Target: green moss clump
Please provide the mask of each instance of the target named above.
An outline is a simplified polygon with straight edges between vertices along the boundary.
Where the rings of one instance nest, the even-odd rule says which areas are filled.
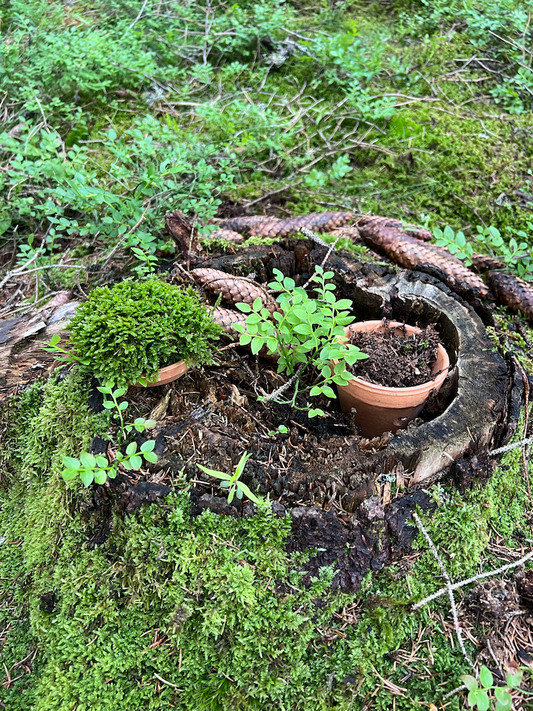
[[[156,381],[159,369],[180,360],[199,365],[213,362],[210,340],[218,337],[221,329],[211,318],[208,311],[191,287],[185,289],[151,278],[144,281],[126,280],[112,287],[98,287],[91,292],[87,302],[80,305],[74,318],[69,324],[70,342],[76,354],[97,377],[122,386],[138,381],[141,376]]]

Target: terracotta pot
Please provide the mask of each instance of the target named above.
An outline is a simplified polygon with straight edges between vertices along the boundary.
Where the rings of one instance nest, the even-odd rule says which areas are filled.
[[[395,433],[398,429],[405,428],[409,422],[419,414],[432,391],[438,392],[448,374],[449,364],[449,357],[443,346],[439,344],[437,358],[433,366],[433,373],[439,373],[433,380],[414,387],[398,388],[381,386],[356,377],[345,386],[337,387],[341,409],[345,415],[349,415],[352,408],[357,409],[355,421],[364,436],[369,438],[378,436],[388,431]],[[386,327],[381,320],[354,323],[345,329],[347,338],[355,331],[384,331]],[[399,335],[419,333],[422,329],[396,322],[388,322],[389,327],[393,327]]]
[[[180,361],[169,366],[167,366],[159,370],[158,378],[156,382],[148,382],[146,387],[154,387],[166,384],[175,380],[183,376],[187,372],[188,368],[187,364],[183,361]],[[141,386],[141,383],[135,383],[135,386]]]

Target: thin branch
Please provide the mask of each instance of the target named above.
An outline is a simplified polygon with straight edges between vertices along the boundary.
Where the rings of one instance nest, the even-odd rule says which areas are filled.
[[[451,589],[452,591],[476,582],[485,578],[494,576],[521,565],[533,558],[533,551],[530,552],[516,561],[493,570],[478,574],[470,578],[451,585]],[[412,606],[412,610],[416,610],[422,607],[428,603],[444,594],[448,591],[448,587],[441,589]]]
[[[148,0],[144,0],[144,2],[137,16],[128,29],[132,29],[135,25],[141,18],[146,7],[148,3]]]
[[[452,584],[446,569],[435,546],[416,511],[413,515],[413,517],[427,542],[446,582],[446,591],[448,592],[457,640],[464,657],[477,678],[478,673],[471,659],[466,650],[458,618],[456,605],[454,598]]]

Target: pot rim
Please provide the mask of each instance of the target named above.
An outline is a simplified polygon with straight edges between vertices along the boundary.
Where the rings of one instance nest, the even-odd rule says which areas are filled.
[[[440,372],[436,373],[434,378],[418,385],[406,387],[398,387],[386,386],[375,384],[354,375],[348,384],[356,382],[362,388],[368,391],[377,391],[384,394],[390,394],[392,395],[401,393],[406,395],[415,394],[419,391],[425,390],[429,384],[435,385],[440,385],[447,376],[450,369],[450,362],[448,354],[443,345],[439,343],[438,350],[444,360],[444,366]],[[358,322],[349,325],[345,328],[346,336],[349,335],[350,330],[364,330],[360,328],[353,327],[365,327],[365,330],[375,331],[378,326],[384,325],[384,319]],[[394,328],[398,328],[405,329],[412,334],[423,331],[422,329],[405,323],[394,321],[388,321],[388,325]],[[374,327],[367,330],[366,327]]]

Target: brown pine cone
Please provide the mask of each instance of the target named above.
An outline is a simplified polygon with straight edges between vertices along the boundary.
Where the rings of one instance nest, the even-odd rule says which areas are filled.
[[[244,314],[231,309],[224,308],[219,306],[214,311],[212,316],[214,321],[222,327],[224,332],[234,338],[238,338],[240,334],[233,326],[237,324],[245,326],[246,318]]]
[[[246,315],[233,310],[220,307],[217,307],[213,313],[213,320],[223,327],[223,332],[235,340],[239,340],[241,333],[233,327],[237,324],[241,325],[245,328],[246,324]],[[270,354],[269,355],[267,346],[263,346],[258,355],[268,360],[275,362],[280,359],[278,353]]]
[[[226,229],[218,229],[206,235],[206,238],[213,239],[224,240],[233,243],[237,244],[242,243],[245,239],[244,235],[232,230]]]
[[[389,230],[395,230],[407,235],[426,242],[430,242],[433,238],[432,232],[424,228],[412,225],[404,226],[400,220],[379,216],[368,215],[360,218],[355,222],[364,238],[366,233],[370,239],[374,233],[384,229]]]
[[[328,233],[328,234],[336,239],[348,239],[355,243],[361,242],[361,236],[359,231],[356,226],[346,226],[334,230]]]
[[[483,272],[500,269],[505,269],[506,267],[505,263],[502,262],[495,258],[488,255],[483,254],[473,253],[471,256],[472,263],[475,268],[478,272]]]
[[[277,310],[277,303],[271,296],[267,294],[264,288],[250,280],[242,277],[235,277],[219,270],[208,268],[198,268],[190,271],[195,280],[211,293],[217,296],[221,294],[223,299],[231,304],[243,303],[253,304],[256,298],[261,298],[262,304],[272,313]]]
[[[231,230],[243,234],[247,234],[252,227],[262,222],[271,221],[277,219],[269,216],[262,216],[259,215],[255,216],[243,216],[231,218],[224,220],[219,223],[219,227],[222,229]]]
[[[380,220],[374,222],[372,230],[359,229],[364,242],[373,248],[377,247],[383,251],[400,266],[411,269],[423,264],[432,265],[447,275],[446,281],[449,287],[453,289],[461,283],[474,290],[477,295],[484,298],[488,295],[488,288],[481,279],[464,266],[463,262],[443,248],[424,243],[419,240],[386,225]]]
[[[498,300],[515,312],[521,311],[524,316],[533,324],[533,284],[525,281],[513,275],[499,272],[490,272],[488,278],[490,288]]]
[[[272,219],[267,222],[259,223],[251,228],[250,232],[250,236],[259,236],[273,238],[277,238],[286,237],[299,232],[302,227],[318,232],[328,232],[339,227],[346,225],[353,217],[353,213],[349,212],[326,212],[322,213],[316,213],[284,219]]]

